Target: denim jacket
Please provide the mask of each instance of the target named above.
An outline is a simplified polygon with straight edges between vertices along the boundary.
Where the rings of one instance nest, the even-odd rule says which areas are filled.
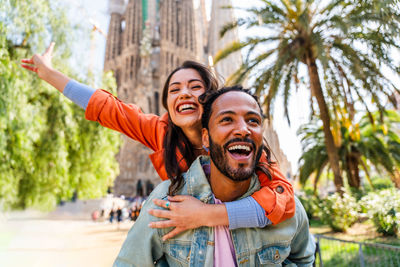
[[[166,199],[170,182],[166,181],[156,187],[144,205],[138,219],[130,230],[113,266],[121,267],[134,266],[142,267],[153,266],[190,266],[194,267],[207,266],[213,266],[214,250],[214,231],[212,227],[202,227],[184,232],[166,241],[162,241],[162,236],[169,232],[173,228],[155,229],[148,227],[149,222],[161,220],[148,214],[147,210],[159,208],[151,200],[156,198]],[[235,250],[237,265],[241,267],[249,266],[312,266],[314,259],[315,244],[313,238],[309,233],[308,220],[300,201],[296,198],[296,212],[295,216],[277,225],[270,225],[264,228],[243,228],[230,231]],[[209,158],[205,156],[199,156],[184,175],[185,182],[177,194],[193,196],[206,203],[214,203],[211,188],[201,165],[209,163]],[[251,179],[249,188],[243,198],[258,190],[260,186],[255,174]]]

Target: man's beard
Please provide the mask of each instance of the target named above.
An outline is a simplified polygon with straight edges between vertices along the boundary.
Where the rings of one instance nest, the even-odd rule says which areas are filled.
[[[229,153],[226,148],[230,143],[235,142],[246,142],[251,144],[254,150],[256,147],[254,143],[251,139],[246,138],[242,139],[238,138],[228,141],[223,147],[218,145],[213,142],[211,137],[209,137],[210,147],[210,156],[212,161],[219,171],[227,177],[236,182],[248,180],[254,172],[257,164],[262,154],[263,149],[263,145],[260,146],[257,151],[253,155],[253,161],[251,166],[245,167],[241,164],[239,164],[239,168],[235,169],[229,166],[225,153]]]

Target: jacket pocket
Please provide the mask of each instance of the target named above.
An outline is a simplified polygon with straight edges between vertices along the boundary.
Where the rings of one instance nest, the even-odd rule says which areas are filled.
[[[181,241],[172,241],[171,243],[170,241],[168,252],[169,256],[170,256],[176,260],[186,265],[190,264],[189,263],[191,248],[191,243],[189,242]]]
[[[283,246],[271,246],[264,248],[257,253],[259,266],[281,266],[282,262],[289,256],[290,250],[290,246],[286,246],[282,245]]]

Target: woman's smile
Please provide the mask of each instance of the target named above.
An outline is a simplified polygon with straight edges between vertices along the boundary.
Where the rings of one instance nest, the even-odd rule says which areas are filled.
[[[198,102],[198,97],[205,92],[205,88],[203,80],[197,71],[193,69],[183,69],[178,71],[171,77],[168,90],[168,96],[167,101],[168,109],[172,122],[184,130],[199,126],[201,123],[202,107]]]

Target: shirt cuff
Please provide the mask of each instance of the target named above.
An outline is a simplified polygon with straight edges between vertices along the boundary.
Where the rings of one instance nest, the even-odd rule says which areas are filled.
[[[265,227],[267,225],[271,224],[271,222],[265,215],[265,210],[250,196],[243,199],[237,201],[229,202],[224,203],[226,207],[228,215],[229,223],[229,229],[246,228],[256,227],[261,228]]]
[[[70,80],[67,84],[64,89],[63,94],[73,102],[81,107],[86,110],[86,108],[91,97],[96,90],[96,89],[90,87],[86,85],[80,83],[74,80]]]

